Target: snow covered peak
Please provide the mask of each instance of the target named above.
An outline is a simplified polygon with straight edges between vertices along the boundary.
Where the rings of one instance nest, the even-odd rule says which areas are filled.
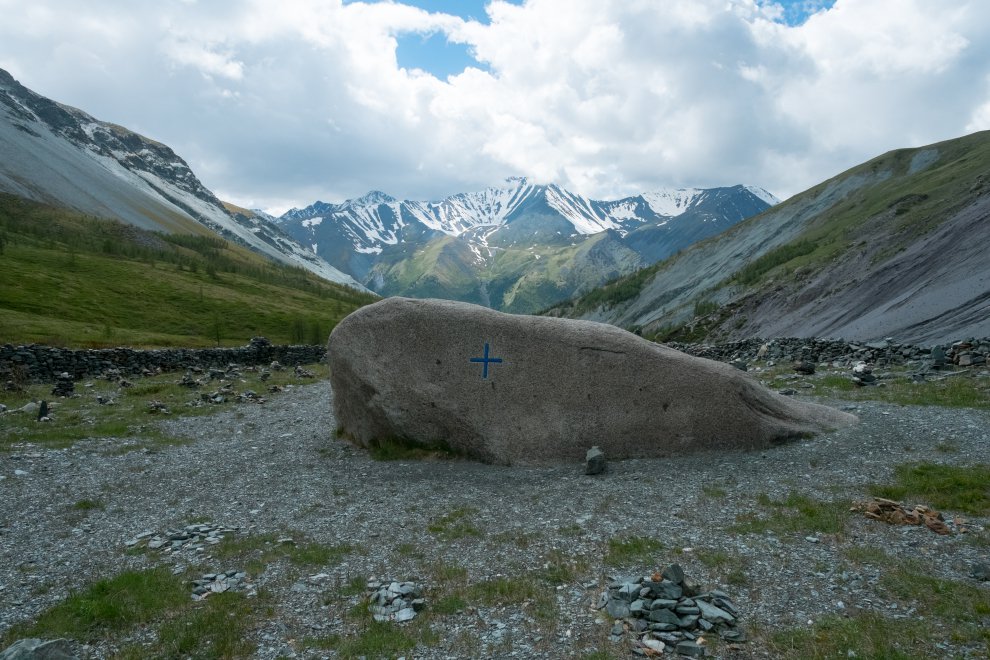
[[[391,204],[397,201],[395,198],[381,191],[373,190],[358,198],[347,200],[339,206],[342,208],[356,208],[370,206],[375,206],[381,204]]]
[[[781,200],[767,190],[757,186],[745,185],[744,188],[761,200],[772,206],[779,204]]]

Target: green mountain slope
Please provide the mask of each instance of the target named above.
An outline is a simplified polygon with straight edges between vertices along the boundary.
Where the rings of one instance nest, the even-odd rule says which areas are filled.
[[[963,336],[990,336],[990,252],[985,248],[990,238],[990,131],[923,147],[892,151],[841,174],[667,260],[548,311],[552,314],[601,320],[669,338],[737,339],[750,336],[829,336],[863,340],[892,335],[902,340],[933,343]]]
[[[109,346],[113,345],[164,346],[244,345],[252,336],[263,335],[277,343],[322,343],[340,318],[376,297],[326,281],[302,269],[274,263],[246,249],[214,236],[156,233],[134,227],[0,194],[0,267],[4,276],[0,293],[0,343],[34,342],[70,346]]]
[[[440,235],[423,245],[399,244],[384,250],[367,281],[384,295],[446,298],[481,304],[512,313],[528,313],[596,286],[623,273],[630,272],[643,263],[639,255],[621,243],[617,234],[611,231],[575,239],[573,244],[568,240],[531,244],[506,241],[492,244],[482,258],[465,238]]]

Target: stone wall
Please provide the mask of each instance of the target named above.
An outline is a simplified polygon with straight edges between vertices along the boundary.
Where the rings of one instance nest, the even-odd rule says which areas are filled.
[[[808,361],[817,363],[826,362],[847,365],[862,361],[882,366],[899,365],[931,359],[940,352],[945,362],[962,366],[985,365],[990,357],[990,338],[969,339],[939,346],[925,347],[897,343],[891,340],[884,340],[872,342],[853,342],[833,339],[791,338],[764,339],[753,338],[742,341],[715,345],[670,343],[669,346],[693,355],[726,362],[737,359],[748,363],[757,359],[779,362]]]
[[[123,348],[77,350],[38,345],[15,346],[8,344],[0,346],[0,380],[16,379],[37,382],[52,382],[61,372],[66,372],[76,379],[101,375],[109,369],[118,369],[124,376],[156,371],[180,371],[191,367],[212,368],[225,368],[228,364],[249,365],[261,365],[277,361],[287,367],[320,362],[325,358],[326,345],[273,345],[263,338],[255,338],[247,346],[236,348],[184,349],[158,349],[142,350]]]

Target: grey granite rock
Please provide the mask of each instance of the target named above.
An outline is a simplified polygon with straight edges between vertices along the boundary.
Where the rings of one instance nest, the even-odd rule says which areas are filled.
[[[666,456],[706,449],[726,450],[764,447],[855,422],[856,417],[827,407],[795,401],[772,393],[746,374],[724,364],[689,356],[609,325],[583,321],[505,314],[475,305],[450,301],[389,298],[354,312],[337,325],[328,341],[328,357],[339,429],[362,447],[397,437],[423,446],[445,446],[484,462],[515,465],[535,465],[580,461],[593,443],[612,458]]]

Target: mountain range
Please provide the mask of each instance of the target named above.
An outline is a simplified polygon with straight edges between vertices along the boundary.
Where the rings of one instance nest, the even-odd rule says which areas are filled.
[[[281,263],[304,268],[328,280],[363,289],[357,281],[333,267],[279,230],[277,226],[241,209],[229,209],[199,181],[186,162],[169,147],[120,126],[98,120],[76,108],[57,103],[22,86],[8,72],[0,70],[0,191],[38,202],[52,204],[97,217],[117,219],[144,229],[203,235],[218,234]]]
[[[400,201],[378,190],[339,204],[317,202],[303,209],[293,209],[275,220],[284,231],[333,265],[381,295],[454,298],[513,312],[532,312],[664,258],[701,239],[720,232],[778,202],[773,195],[757,187],[741,185],[723,188],[661,190],[612,201],[592,200],[554,185],[539,185],[518,176],[483,191],[457,194],[438,201]]]
[[[926,146],[888,152],[838,175],[664,261],[549,310],[550,314],[603,321],[627,327],[657,338],[712,341],[785,336],[871,340],[890,336],[907,343],[936,344],[967,337],[990,337],[990,195],[990,130]]]

